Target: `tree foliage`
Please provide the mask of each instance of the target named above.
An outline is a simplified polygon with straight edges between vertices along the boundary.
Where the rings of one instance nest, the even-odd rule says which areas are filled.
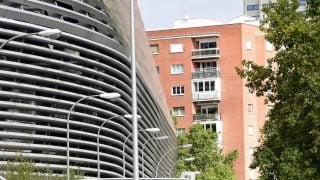
[[[67,176],[64,174],[58,175],[54,175],[52,171],[50,169],[48,165],[48,167],[44,169],[36,168],[34,162],[30,160],[23,158],[21,154],[18,154],[15,159],[15,160],[11,161],[7,161],[7,163],[2,165],[1,166],[2,175],[8,180],[45,180],[43,179],[50,180],[65,180]],[[70,180],[78,180],[83,179],[83,173],[79,170],[76,171],[72,169],[70,171]]]
[[[236,178],[233,167],[233,163],[236,159],[238,155],[238,151],[234,151],[224,156],[221,151],[218,147],[216,142],[217,140],[216,134],[209,130],[205,131],[201,125],[197,124],[192,126],[188,134],[180,135],[178,139],[180,145],[187,144],[191,144],[193,145],[191,149],[180,149],[178,159],[177,172],[178,176],[183,171],[200,171],[201,173],[197,179],[202,180],[224,180],[226,179],[231,180]],[[195,157],[195,160],[192,162],[185,162],[182,160],[188,157]]]
[[[171,118],[175,127],[176,127],[178,123],[178,119],[176,115],[174,114],[172,110],[170,110],[170,112]]]
[[[260,66],[248,60],[243,60],[244,69],[237,68],[237,72],[242,78],[246,78],[248,83],[246,85],[259,96],[266,95],[266,102],[272,104],[273,108],[269,111],[267,120],[262,130],[261,144],[256,150],[254,154],[254,161],[251,167],[259,167],[261,174],[261,179],[275,179],[279,180],[283,179],[287,180],[294,179],[320,179],[320,79],[320,0],[308,0],[306,13],[297,12],[299,5],[299,0],[278,0],[277,3],[272,3],[262,9],[267,14],[260,27],[266,34],[266,39],[274,45],[278,53],[273,57],[267,61],[274,66],[272,68]]]

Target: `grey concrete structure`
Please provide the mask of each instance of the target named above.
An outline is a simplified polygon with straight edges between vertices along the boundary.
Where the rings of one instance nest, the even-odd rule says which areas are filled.
[[[14,40],[6,45],[0,52],[0,163],[4,163],[8,160],[15,158],[17,151],[25,157],[33,160],[39,168],[51,168],[55,174],[63,173],[66,169],[66,120],[69,108],[79,99],[85,96],[103,93],[116,92],[121,94],[121,98],[116,101],[107,101],[97,98],[91,98],[80,103],[71,114],[70,121],[70,164],[72,169],[80,169],[88,177],[96,177],[97,173],[96,141],[98,128],[105,120],[116,115],[131,114],[131,98],[129,10],[129,0],[1,0],[0,5],[0,43],[4,42],[11,37],[21,34],[38,32],[47,29],[59,29],[63,32],[60,38],[55,40],[38,36],[30,36]],[[142,118],[139,122],[139,129],[157,127],[163,130],[155,136],[168,135],[169,140],[149,142],[144,151],[145,177],[154,177],[157,161],[168,149],[177,146],[175,132],[156,72],[141,19],[137,9],[136,25],[137,59],[137,87],[138,113]],[[124,139],[131,133],[132,123],[121,116],[112,119],[101,131],[100,144],[100,156],[101,178],[113,178],[122,177],[123,172],[122,149]],[[125,146],[125,169],[127,178],[132,176],[132,142],[129,138]],[[165,176],[170,167],[174,164],[175,152],[163,161],[159,172],[160,176]],[[142,169],[141,149],[145,141],[156,135],[141,131],[139,134],[140,172]]]
[[[263,14],[262,9],[264,6],[268,6],[269,2],[276,3],[277,3],[277,0],[244,0],[243,3],[243,11],[244,15],[248,15],[249,16],[254,17],[258,20],[263,19],[264,17],[264,12]],[[306,0],[299,0],[300,5],[298,9],[297,8],[297,12],[305,12],[306,10],[306,6],[307,4]]]

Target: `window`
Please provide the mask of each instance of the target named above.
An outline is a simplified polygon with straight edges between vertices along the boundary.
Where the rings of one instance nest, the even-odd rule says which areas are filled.
[[[250,180],[254,180],[255,178],[255,169],[250,169],[249,174],[250,178],[249,176]]]
[[[176,131],[178,135],[184,134],[185,132],[185,128],[177,128]]]
[[[151,53],[154,54],[159,54],[159,45],[157,44],[153,45],[150,45]]]
[[[212,70],[216,68],[217,68],[217,66],[216,62],[200,62],[198,66],[200,67],[200,71],[205,71]]]
[[[217,124],[213,122],[206,122],[203,124],[203,128],[206,130],[210,130],[214,133],[217,133]]]
[[[254,151],[254,147],[249,147],[248,155],[251,160],[253,157]]]
[[[171,94],[174,95],[184,95],[184,86],[174,86],[173,85]]]
[[[171,65],[171,74],[180,74],[184,73],[184,68],[183,64],[174,64],[176,65]]]
[[[267,8],[271,6],[267,3],[263,4],[262,3],[262,7],[266,7]]]
[[[254,134],[254,127],[253,126],[249,126],[248,128],[248,132],[249,136],[253,136]]]
[[[157,73],[160,74],[160,67],[158,66],[156,66]]]
[[[215,90],[215,82],[213,81],[208,81],[210,80],[206,81],[193,82],[193,92],[198,92],[213,91]]]
[[[259,10],[259,4],[256,4],[252,5],[247,5],[247,11],[250,11]]]
[[[203,49],[216,48],[217,46],[216,42],[212,41],[208,41],[210,42],[199,42],[200,44],[199,43],[200,49]]]
[[[173,115],[178,116],[184,116],[185,115],[185,111],[184,107],[173,107],[173,112],[172,110],[173,114]]]
[[[270,42],[266,41],[265,44],[267,52],[268,51],[273,51],[273,46]]]
[[[253,114],[253,104],[248,104],[248,112],[249,114]]]
[[[170,53],[176,53],[183,52],[183,44],[181,43],[173,43],[175,44],[170,44]]]
[[[252,49],[252,45],[251,40],[247,40],[246,43],[246,49],[248,50]]]

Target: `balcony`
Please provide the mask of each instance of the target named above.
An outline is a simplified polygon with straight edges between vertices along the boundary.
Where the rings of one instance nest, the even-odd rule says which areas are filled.
[[[212,58],[219,58],[220,56],[220,48],[208,48],[204,49],[198,49],[192,50],[192,57],[190,58],[195,59]]]
[[[221,92],[219,91],[207,91],[203,92],[194,92],[192,93],[192,97],[193,101],[202,101],[217,100],[221,100]]]
[[[207,68],[205,69],[197,69],[193,72],[192,73],[192,79],[198,79],[209,78],[220,77],[220,70],[219,70],[216,68]]]
[[[199,114],[193,115],[193,122],[197,122],[210,121],[217,121],[221,120],[220,115],[221,114],[218,113],[214,114]]]

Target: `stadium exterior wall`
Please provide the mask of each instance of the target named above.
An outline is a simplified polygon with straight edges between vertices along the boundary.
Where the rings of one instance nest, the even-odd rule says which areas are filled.
[[[90,98],[80,103],[71,114],[70,121],[70,164],[72,169],[79,169],[84,172],[86,177],[96,177],[97,173],[96,139],[99,126],[108,118],[119,115],[130,114],[131,110],[131,77],[130,62],[129,1],[107,0],[84,0],[80,1],[58,0],[2,0],[0,4],[0,44],[15,35],[38,32],[42,30],[57,28],[63,32],[61,37],[55,40],[38,36],[30,36],[18,39],[7,44],[0,52],[0,158],[1,164],[15,158],[17,152],[21,153],[23,157],[33,160],[39,168],[51,168],[54,173],[63,173],[66,169],[67,117],[70,107],[79,99],[85,96],[103,93],[116,92],[121,93],[121,98],[116,101],[107,101],[97,98]],[[139,134],[140,171],[142,167],[141,150],[144,142],[153,137],[164,135],[168,135],[170,139],[161,141],[151,141],[147,145],[145,151],[145,169],[146,177],[154,177],[156,164],[161,157],[168,149],[177,146],[175,131],[170,119],[169,111],[156,74],[140,15],[136,8],[137,68],[138,113],[142,118],[139,122],[139,129],[158,127],[163,131],[154,135],[141,130]],[[122,177],[123,172],[122,149],[124,139],[131,133],[132,123],[120,116],[113,119],[102,129],[100,139],[100,151],[101,177],[108,178]],[[132,142],[130,138],[126,145],[126,177],[132,176]],[[168,169],[174,164],[175,152],[163,160],[159,174],[164,177]]]

